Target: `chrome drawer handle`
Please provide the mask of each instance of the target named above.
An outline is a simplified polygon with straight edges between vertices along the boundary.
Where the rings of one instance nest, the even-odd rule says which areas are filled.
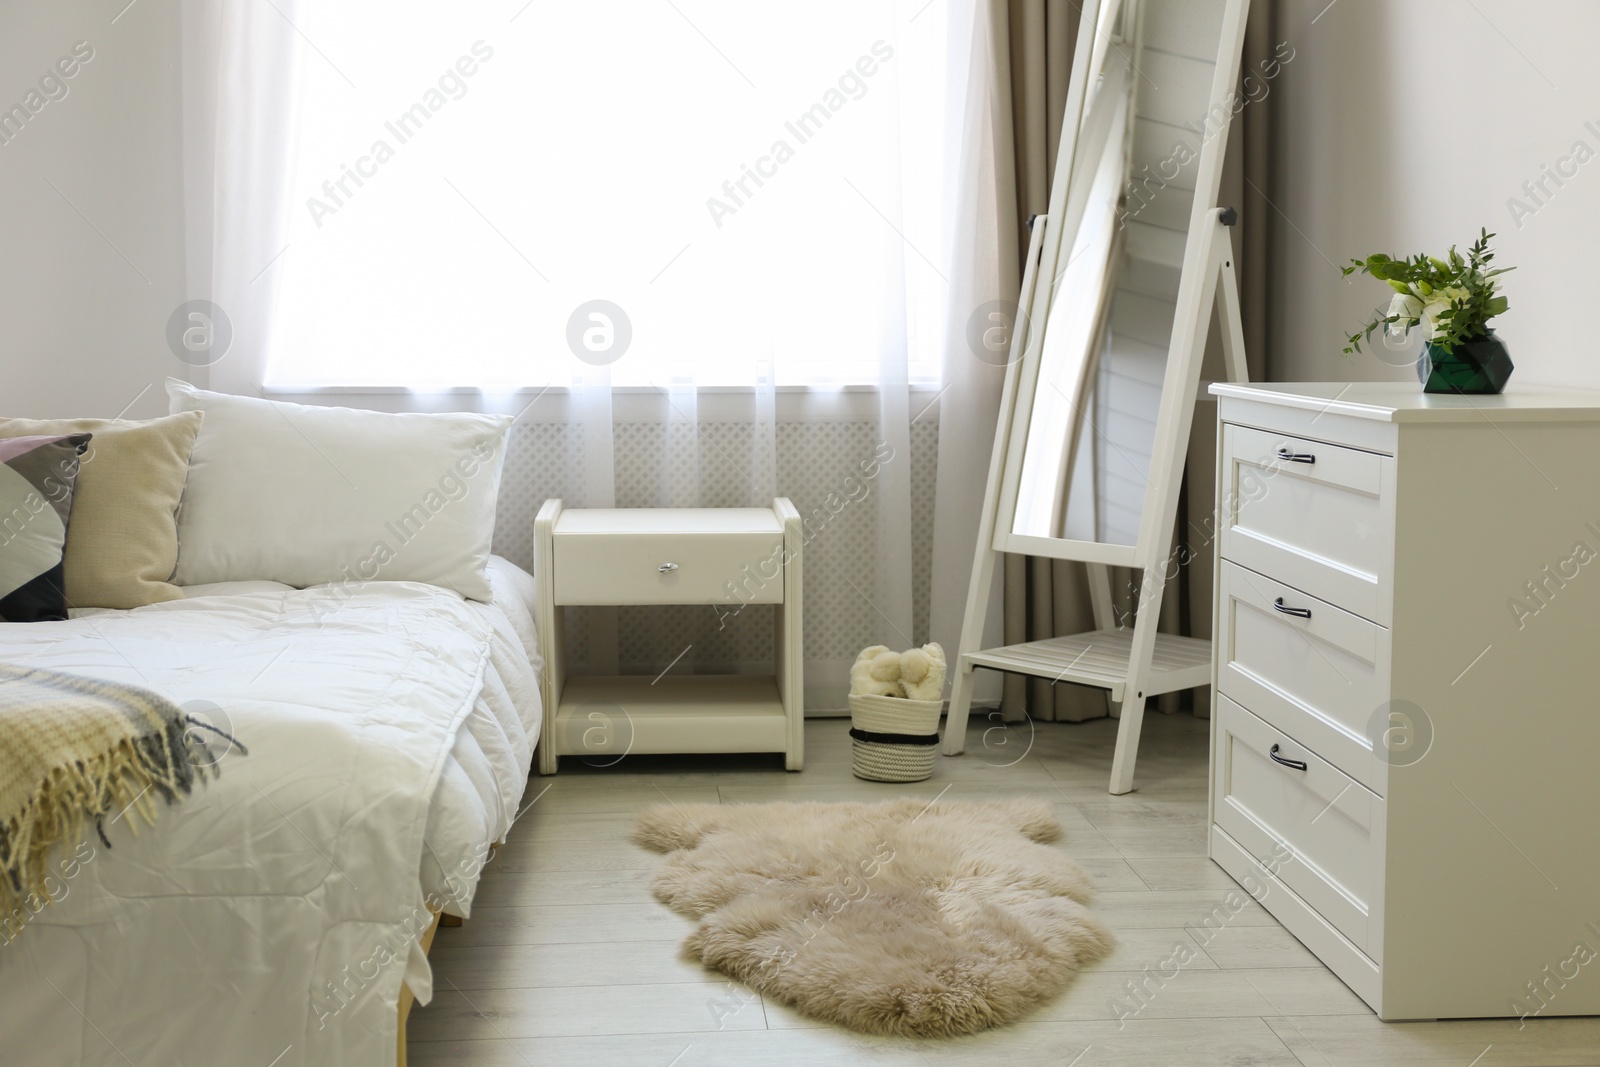
[[[1279,755],[1280,745],[1275,743],[1270,748],[1269,755],[1274,762],[1302,772],[1307,771],[1308,767],[1307,763],[1303,761],[1288,759]]]
[[[658,566],[658,573],[665,574],[674,572],[679,569],[679,565],[673,562],[664,562]]]
[[[1313,616],[1311,610],[1306,608],[1297,608],[1285,606],[1282,596],[1275,599],[1273,606],[1277,612],[1300,618],[1309,619]]]
[[[1314,464],[1316,460],[1315,454],[1293,452],[1288,447],[1278,447],[1277,452],[1278,459],[1286,461],[1309,464]]]

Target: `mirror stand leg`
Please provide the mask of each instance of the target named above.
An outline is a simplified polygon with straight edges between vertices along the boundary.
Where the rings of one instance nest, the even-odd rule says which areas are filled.
[[[1119,705],[1120,715],[1111,773],[1109,792],[1113,795],[1121,795],[1132,791],[1134,787],[1134,770],[1146,703],[1145,698],[1133,695],[1138,692],[1131,679]]]
[[[974,669],[970,664],[961,663],[955,673],[941,748],[942,753],[946,756],[960,755],[964,750],[966,729],[969,716],[974,682]]]

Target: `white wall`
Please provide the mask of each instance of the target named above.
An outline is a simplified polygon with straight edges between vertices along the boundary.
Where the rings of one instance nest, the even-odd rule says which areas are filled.
[[[1600,352],[1594,313],[1600,306],[1600,23],[1600,4],[1580,0],[1338,0],[1288,0],[1278,31],[1299,53],[1277,83],[1279,172],[1273,196],[1280,210],[1278,316],[1269,358],[1272,376],[1283,381],[1406,378],[1413,373],[1370,356],[1342,357],[1342,338],[1389,295],[1382,283],[1363,276],[1341,281],[1334,265],[1378,251],[1399,255],[1469,244],[1482,226],[1497,234],[1498,263],[1519,268],[1504,280],[1512,309],[1494,323],[1517,365],[1514,383],[1600,388]],[[1582,140],[1597,156],[1539,207],[1521,190]],[[1514,222],[1506,202],[1519,197],[1538,213]]]
[[[66,84],[66,96],[46,103],[0,150],[0,200],[5,212],[0,253],[0,415],[112,417],[122,411],[147,386],[184,369],[165,344],[166,319],[183,298],[177,3],[137,3],[118,16],[122,3],[17,3],[0,4],[0,111],[19,103],[78,41],[87,41],[94,55]],[[127,410],[130,418],[164,414],[166,400],[158,384]]]

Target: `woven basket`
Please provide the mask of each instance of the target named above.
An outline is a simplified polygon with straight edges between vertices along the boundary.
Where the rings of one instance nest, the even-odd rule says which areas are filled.
[[[930,777],[938,746],[937,730],[943,701],[924,701],[872,695],[851,695],[853,767],[854,776],[871,781],[901,782],[920,781]],[[874,735],[870,740],[856,737],[857,732]]]

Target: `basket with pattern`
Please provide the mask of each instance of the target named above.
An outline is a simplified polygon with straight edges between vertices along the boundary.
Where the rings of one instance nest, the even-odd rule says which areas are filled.
[[[853,773],[860,778],[873,781],[906,782],[925,780],[931,775],[939,740],[937,731],[942,705],[940,700],[927,701],[876,695],[851,695]]]
[[[853,773],[860,778],[873,781],[900,782],[921,781],[931,776],[939,740],[937,731],[941,712],[945,662],[942,649],[935,643],[898,654],[880,645],[863,650],[852,669],[851,701]]]

